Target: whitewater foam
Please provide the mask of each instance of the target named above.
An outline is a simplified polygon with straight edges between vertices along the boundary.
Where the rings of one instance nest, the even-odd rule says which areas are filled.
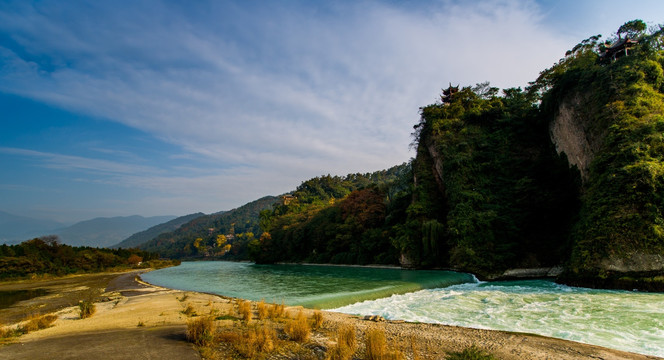
[[[595,290],[569,287],[542,280],[486,283],[469,283],[437,289],[427,290],[344,306],[333,310],[346,313],[365,315],[380,315],[388,319],[435,323],[468,327],[533,333],[651,355],[664,356],[664,294]]]

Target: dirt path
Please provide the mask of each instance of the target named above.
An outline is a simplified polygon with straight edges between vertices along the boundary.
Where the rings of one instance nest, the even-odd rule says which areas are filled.
[[[156,360],[169,359],[196,360],[200,359],[198,352],[189,344],[185,340],[185,326],[166,326],[147,329],[128,329],[103,331],[72,335],[51,337],[9,345],[0,349],[0,359],[59,359],[66,360],[113,359],[127,359]]]
[[[53,327],[23,335],[14,343],[0,347],[0,359],[166,359],[201,359],[198,351],[185,339],[186,323],[185,316],[179,313],[181,305],[177,297],[182,296],[181,292],[152,286],[136,281],[139,271],[122,274],[100,274],[41,281],[0,284],[0,290],[11,289],[45,288],[52,292],[48,295],[20,302],[7,309],[0,310],[0,319],[14,319],[36,307],[44,314],[48,310],[55,311],[59,318]],[[91,318],[79,319],[76,303],[92,294],[101,301],[96,303],[96,312]]]

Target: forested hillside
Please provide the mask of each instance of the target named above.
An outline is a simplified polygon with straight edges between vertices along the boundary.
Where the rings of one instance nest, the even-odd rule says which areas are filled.
[[[202,213],[195,213],[176,218],[161,224],[156,225],[146,230],[134,234],[110,248],[130,248],[137,247],[153,239],[163,233],[176,230],[181,226],[197,218],[206,215]]]
[[[326,175],[304,181],[295,191],[280,197],[268,196],[227,212],[199,217],[183,225],[175,231],[164,233],[139,247],[145,250],[159,252],[161,256],[181,258],[208,258],[242,260],[249,260],[249,249],[253,243],[254,253],[258,255],[257,247],[258,239],[266,228],[270,227],[272,222],[279,223],[279,226],[297,226],[303,218],[315,215],[317,211],[345,198],[354,191],[372,186],[391,198],[397,198],[402,191],[398,187],[407,187],[410,175],[407,163],[387,170],[363,174],[350,174],[343,177]],[[287,252],[284,247],[271,252],[266,261],[292,261],[292,252]],[[275,240],[280,242],[279,232],[275,232]],[[401,185],[394,186],[396,179],[401,180]],[[295,242],[303,240],[299,238]]]
[[[292,194],[292,201],[277,204],[273,209],[261,212],[261,225],[263,235],[249,244],[250,256],[256,262],[299,261],[322,263],[353,264],[397,264],[399,253],[391,244],[392,226],[403,219],[405,206],[410,202],[409,189],[412,176],[409,164],[403,164],[389,169],[368,174],[351,174],[344,177],[334,177],[328,176],[311,179],[301,184]]]
[[[178,258],[189,257],[220,256],[225,255],[229,258],[241,259],[246,258],[246,243],[253,238],[253,234],[259,232],[259,211],[270,208],[279,198],[272,196],[267,196],[235,209],[225,212],[201,216],[194,219],[182,225],[174,231],[163,233],[138,247],[144,250],[154,252],[158,252],[161,256]],[[218,243],[218,235],[234,234],[234,239],[228,240],[224,239],[223,244]],[[231,244],[231,252],[220,253],[227,243]]]

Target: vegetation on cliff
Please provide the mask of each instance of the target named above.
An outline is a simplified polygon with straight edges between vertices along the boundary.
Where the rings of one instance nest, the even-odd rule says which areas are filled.
[[[553,117],[558,109],[575,96],[584,99],[576,106],[579,116],[591,117],[587,137],[594,139],[594,151],[583,186],[582,203],[578,220],[571,234],[573,246],[567,277],[573,281],[581,277],[600,286],[610,286],[616,276],[632,275],[640,277],[664,272],[664,248],[664,198],[662,194],[664,187],[664,32],[661,27],[645,34],[645,24],[637,20],[624,24],[618,34],[629,36],[617,42],[624,43],[628,39],[638,43],[612,54],[606,43],[598,43],[599,36],[591,38],[581,44],[563,60],[543,73],[539,80],[541,86],[551,89],[543,95],[542,112]],[[591,109],[592,113],[584,114],[580,108]]]
[[[548,139],[546,126],[531,98],[519,89],[506,89],[500,97],[495,89],[482,83],[474,88],[447,88],[439,103],[423,107],[421,121],[416,127],[417,148],[418,152],[414,167],[416,182],[412,202],[407,210],[408,218],[395,242],[414,264],[422,266],[443,266],[461,269],[486,276],[513,267],[530,267],[551,266],[560,262],[565,253],[565,237],[576,202],[575,181],[567,169],[567,163],[556,154]]]

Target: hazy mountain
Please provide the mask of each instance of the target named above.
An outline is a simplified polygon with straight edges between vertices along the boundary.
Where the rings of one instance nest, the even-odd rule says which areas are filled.
[[[114,248],[133,248],[149,241],[163,233],[174,231],[190,221],[200,217],[205,216],[205,214],[200,212],[194,214],[186,215],[152,227],[146,230],[136,233],[125,239],[121,242],[111,247]]]
[[[65,228],[66,224],[50,220],[38,219],[22,216],[0,211],[0,243],[16,243],[36,237],[49,234],[55,233],[57,229]]]
[[[166,216],[144,217],[136,215],[124,217],[98,218],[80,222],[68,227],[54,233],[59,235],[63,243],[76,246],[108,247],[117,244],[124,239],[137,232],[145,230],[153,226],[172,220],[176,216]]]

